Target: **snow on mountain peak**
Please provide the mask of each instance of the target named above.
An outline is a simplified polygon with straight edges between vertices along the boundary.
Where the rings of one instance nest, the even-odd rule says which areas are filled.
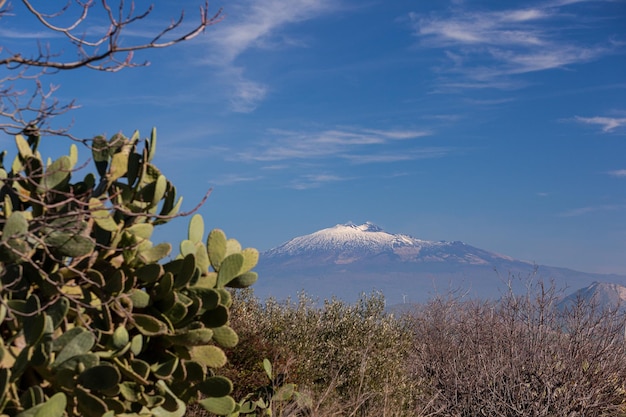
[[[407,235],[391,234],[370,222],[358,225],[352,223],[338,224],[334,227],[323,229],[308,235],[297,237],[272,250],[268,251],[268,254],[275,255],[281,254],[286,255],[292,255],[305,252],[316,251],[331,251],[345,253],[355,252],[359,254],[374,253],[389,251],[394,252],[403,248],[412,248],[418,253],[421,247],[433,243],[413,238]]]
[[[264,252],[262,258],[266,260],[276,260],[281,259],[287,262],[301,262],[303,258],[315,265],[319,265],[324,263],[347,264],[357,262],[371,262],[375,259],[380,263],[382,258],[393,259],[403,262],[453,262],[477,265],[488,265],[497,260],[513,260],[507,257],[469,246],[461,242],[434,241],[420,240],[408,235],[388,233],[378,226],[370,222],[358,225],[353,223],[340,224],[306,235],[297,237],[271,250]],[[301,261],[294,261],[298,257]]]

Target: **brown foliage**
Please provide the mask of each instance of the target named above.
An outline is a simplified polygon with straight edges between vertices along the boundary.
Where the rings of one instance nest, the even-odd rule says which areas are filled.
[[[615,310],[607,310],[584,300],[566,308],[558,308],[555,289],[539,283],[523,296],[508,295],[498,302],[473,301],[463,302],[453,299],[438,299],[427,304],[414,314],[413,323],[416,344],[410,366],[415,377],[423,380],[425,389],[420,395],[435,416],[617,416],[624,412],[624,383],[626,375],[626,354],[624,342],[624,316]]]

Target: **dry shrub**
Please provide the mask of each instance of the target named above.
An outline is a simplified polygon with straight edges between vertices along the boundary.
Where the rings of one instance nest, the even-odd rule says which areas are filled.
[[[617,310],[601,309],[596,303],[580,299],[577,303],[561,308],[557,306],[559,298],[554,288],[537,282],[523,297],[509,293],[498,302],[476,301],[463,302],[453,298],[442,298],[431,301],[414,313],[413,318],[416,344],[411,362],[415,378],[424,381],[428,389],[420,393],[422,408],[436,416],[538,416],[615,416],[624,415],[626,364],[623,315]]]

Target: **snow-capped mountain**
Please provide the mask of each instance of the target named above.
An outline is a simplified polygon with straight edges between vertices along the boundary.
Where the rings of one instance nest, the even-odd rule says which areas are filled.
[[[327,263],[342,264],[348,264],[356,262],[371,262],[375,258],[383,256],[389,257],[401,262],[454,262],[477,265],[487,265],[492,264],[494,260],[503,260],[512,261],[513,259],[466,245],[462,242],[430,241],[422,240],[403,234],[391,234],[372,223],[368,222],[362,225],[348,224],[340,224],[308,235],[297,237],[279,246],[264,253],[264,258],[275,262],[283,259],[289,262],[296,256],[300,261],[309,258],[317,262],[321,260]]]
[[[523,290],[527,280],[541,278],[554,281],[558,287],[579,288],[598,281],[626,284],[626,276],[591,274],[566,269],[538,265],[474,247],[458,241],[426,241],[404,234],[392,234],[369,222],[364,224],[341,224],[298,237],[261,254],[258,268],[259,280],[255,286],[255,292],[261,296],[273,296],[277,298],[293,297],[303,290],[310,295],[324,299],[334,296],[348,300],[355,300],[361,292],[382,291],[389,302],[422,301],[436,294],[446,293],[451,290],[478,297],[498,297],[511,286],[515,289]]]

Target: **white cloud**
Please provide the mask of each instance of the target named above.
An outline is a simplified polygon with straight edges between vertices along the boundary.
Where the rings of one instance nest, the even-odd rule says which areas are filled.
[[[469,11],[460,6],[445,14],[418,15],[414,13],[410,15],[415,35],[420,39],[421,46],[442,48],[450,64],[438,70],[449,75],[458,74],[474,82],[464,83],[472,88],[493,87],[513,75],[560,68],[592,61],[612,52],[615,48],[609,39],[600,42],[589,40],[585,36],[575,37],[562,35],[567,31],[578,30],[582,34],[594,28],[591,24],[574,26],[569,25],[580,17],[561,9],[568,2],[562,3],[545,3],[532,8],[516,8],[503,11]],[[457,85],[462,87],[463,83]]]
[[[609,171],[607,174],[614,177],[620,177],[618,178],[626,177],[626,169],[619,169],[621,170],[617,170]]]
[[[586,124],[595,125],[599,125],[603,132],[607,133],[626,125],[626,118],[603,117],[599,116],[593,117],[584,117],[576,116],[575,118],[578,122]]]
[[[271,44],[273,48],[281,44],[289,47],[300,46],[303,44],[285,36],[278,36],[283,29],[291,24],[315,18],[334,9],[338,4],[329,0],[244,0],[225,7],[224,20],[212,28],[210,35],[205,38],[207,50],[202,62],[220,69],[220,76],[224,83],[232,86],[230,95],[231,109],[236,112],[253,112],[268,94],[269,87],[259,82],[247,79],[244,75],[246,67],[240,58],[247,51],[264,48]]]
[[[249,182],[261,180],[264,177],[258,176],[247,176],[235,174],[226,174],[211,180],[211,184],[216,185],[231,185],[244,182]]]
[[[345,181],[355,179],[348,177],[341,177],[336,175],[328,174],[312,174],[310,175],[304,175],[294,180],[289,184],[289,188],[301,190],[309,189],[314,188],[318,188],[324,184],[334,182]]]
[[[225,19],[213,29],[209,42],[212,48],[209,58],[214,60],[217,65],[232,64],[241,54],[250,49],[263,46],[263,41],[272,36],[286,25],[315,18],[334,9],[337,3],[326,0],[247,0],[233,6],[228,6],[225,12]]]
[[[260,161],[276,161],[292,159],[307,159],[332,158],[359,159],[358,155],[367,151],[378,154],[383,146],[398,141],[404,141],[430,135],[428,131],[410,130],[383,130],[361,129],[335,129],[312,132],[298,132],[273,129],[269,131],[271,138],[253,148],[238,154],[239,158],[243,160]],[[409,154],[404,154],[404,158],[415,159]],[[367,158],[368,153],[360,158]],[[377,155],[379,159],[385,155]],[[374,156],[370,162],[374,162]]]
[[[450,153],[452,149],[444,147],[424,147],[426,148],[411,149],[401,152],[393,153],[389,152],[383,153],[359,154],[354,154],[346,155],[345,158],[356,164],[379,163],[390,163],[404,161],[408,161],[420,159],[437,158],[442,157]]]
[[[231,107],[234,112],[247,113],[254,111],[262,100],[264,99],[267,93],[267,87],[259,83],[248,80],[241,80],[233,85],[234,89],[230,99]]]

